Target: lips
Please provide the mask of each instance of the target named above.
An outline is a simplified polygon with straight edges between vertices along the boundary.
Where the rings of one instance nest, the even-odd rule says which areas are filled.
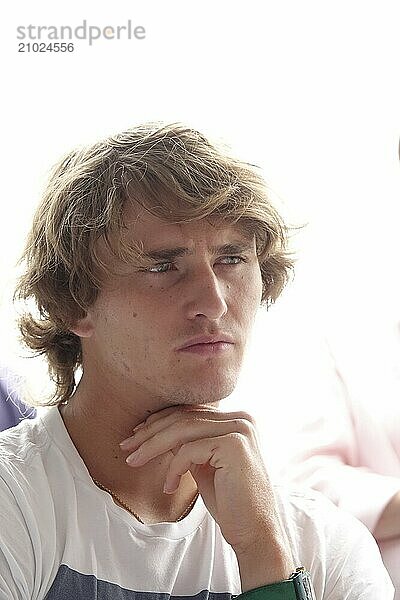
[[[234,344],[233,339],[228,335],[223,334],[213,335],[214,336],[206,335],[197,336],[188,340],[181,346],[175,350],[179,351],[185,350],[196,347],[200,348],[203,347],[216,347],[221,346],[225,344]]]

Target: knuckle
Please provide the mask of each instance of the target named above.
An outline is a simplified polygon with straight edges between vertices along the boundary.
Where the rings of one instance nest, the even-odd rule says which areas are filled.
[[[237,447],[243,447],[245,444],[247,440],[246,441],[246,436],[239,432],[232,432],[229,436],[230,439],[233,444]]]
[[[239,418],[249,422],[249,423],[255,427],[256,426],[256,422],[253,416],[248,413],[249,412],[243,411],[239,411],[241,412],[236,413],[238,417]]]
[[[236,418],[234,421],[237,432],[242,434],[244,435],[248,435],[252,433],[252,427],[247,420],[240,418]]]
[[[153,423],[156,419],[156,414],[154,413],[155,414],[151,414],[144,419],[143,422],[143,428],[147,427]]]
[[[189,452],[193,445],[193,441],[189,441],[181,444],[177,452],[176,453],[175,457],[179,462],[179,460],[183,460],[185,456]]]

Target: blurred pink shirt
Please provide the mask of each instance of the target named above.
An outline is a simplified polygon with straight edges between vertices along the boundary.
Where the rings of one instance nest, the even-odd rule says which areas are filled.
[[[369,351],[369,331],[365,329],[365,352],[350,343],[335,347],[335,358],[332,365],[332,375],[329,392],[311,403],[313,408],[299,413],[299,427],[296,433],[293,453],[287,464],[283,465],[280,473],[286,482],[308,486],[323,493],[341,508],[350,512],[364,523],[372,533],[387,503],[400,489],[400,348],[398,330],[394,332],[397,337],[392,345],[388,339],[374,339],[374,352]],[[400,600],[400,537],[378,543],[385,564],[396,588],[396,600]]]

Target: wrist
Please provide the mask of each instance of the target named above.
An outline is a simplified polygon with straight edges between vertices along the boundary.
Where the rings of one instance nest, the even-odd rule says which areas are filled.
[[[314,591],[309,573],[303,567],[299,567],[288,579],[271,584],[246,591],[240,595],[240,600],[316,600]]]
[[[273,552],[270,547],[264,551],[258,546],[251,552],[241,553],[236,553],[239,569],[242,587],[242,592],[244,592],[283,581],[289,579],[295,568],[291,555],[282,547],[275,548]],[[263,558],[262,562],[259,557]]]

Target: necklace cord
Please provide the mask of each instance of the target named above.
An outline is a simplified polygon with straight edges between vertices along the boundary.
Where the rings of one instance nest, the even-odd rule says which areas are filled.
[[[144,524],[144,522],[139,516],[128,504],[118,497],[115,493],[93,478],[93,482],[95,483],[97,487],[110,494],[113,499],[115,500],[141,523]],[[195,503],[199,495],[199,492],[197,492],[193,499],[185,510],[174,522],[178,522],[184,518],[190,511]]]

